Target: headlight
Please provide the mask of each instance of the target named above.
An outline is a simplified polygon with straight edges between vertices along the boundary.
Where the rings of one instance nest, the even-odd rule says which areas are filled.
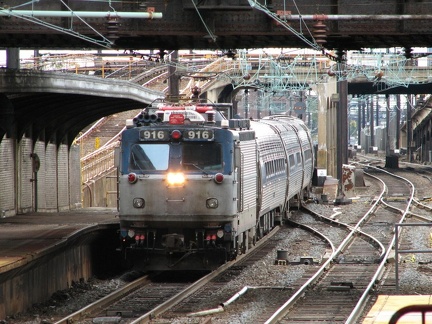
[[[140,198],[134,198],[133,201],[133,206],[136,208],[144,208],[145,204],[145,203],[144,199]]]
[[[218,200],[215,198],[210,198],[206,200],[206,204],[207,208],[211,208],[213,209],[218,208]]]
[[[168,184],[173,186],[176,185],[180,185],[184,184],[185,180],[184,174],[180,172],[176,173],[168,173],[167,176],[167,180]]]

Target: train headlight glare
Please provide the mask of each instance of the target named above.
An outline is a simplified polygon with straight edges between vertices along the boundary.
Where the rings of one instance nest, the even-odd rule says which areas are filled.
[[[167,174],[167,181],[169,185],[180,185],[184,184],[185,180],[184,174],[180,172],[175,173],[171,173],[171,172]]]
[[[144,199],[140,198],[134,198],[133,201],[133,206],[136,208],[143,208],[145,207],[145,203]]]
[[[215,198],[210,198],[206,200],[206,204],[207,208],[211,208],[213,209],[218,208],[218,200]]]

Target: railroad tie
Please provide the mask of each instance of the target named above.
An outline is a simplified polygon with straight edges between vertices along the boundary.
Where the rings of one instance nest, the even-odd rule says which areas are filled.
[[[342,281],[340,282],[336,281],[332,281],[327,289],[329,291],[347,291],[354,288],[353,282],[346,282]]]

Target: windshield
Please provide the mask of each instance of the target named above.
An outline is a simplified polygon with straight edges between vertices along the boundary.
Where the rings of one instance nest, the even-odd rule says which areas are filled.
[[[184,170],[222,170],[222,159],[221,148],[219,144],[213,143],[184,143],[182,151],[182,164]]]
[[[135,144],[131,146],[131,151],[129,161],[129,171],[166,171],[170,166],[170,162],[172,167],[178,166],[181,162],[182,169],[186,171],[218,171],[222,169],[222,157],[221,146],[213,142],[209,143],[191,143],[183,142],[181,146],[181,154],[178,147],[171,147],[170,144],[158,144],[154,143],[144,144]]]
[[[169,144],[134,144],[131,148],[131,152],[129,164],[130,170],[142,170],[140,171],[157,170],[162,171],[168,169],[169,161]]]

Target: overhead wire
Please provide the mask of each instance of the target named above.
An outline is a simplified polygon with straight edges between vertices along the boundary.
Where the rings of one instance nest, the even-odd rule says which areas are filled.
[[[194,0],[191,0],[192,3],[199,17],[212,40],[217,46],[216,38],[217,40],[217,38],[207,25],[204,20],[195,3]]]
[[[302,23],[300,23],[300,29],[303,23],[309,34],[313,40],[314,44],[318,45],[319,46],[308,27],[304,19],[303,19],[299,9],[297,5],[295,0],[292,0],[295,7],[299,15],[299,18]],[[284,1],[284,8],[285,6],[285,0]]]
[[[8,9],[14,9],[18,8],[31,4],[32,4],[32,7],[35,2],[39,2],[39,0],[33,0],[22,4],[11,7]]]
[[[104,39],[108,44],[112,44],[113,43],[100,33],[83,19],[76,14],[63,0],[60,0],[61,3],[75,16],[88,27],[98,35]],[[115,12],[114,8],[112,8],[111,3],[111,1],[109,1],[109,5],[114,11]],[[72,18],[71,20],[71,29],[72,27]]]
[[[284,27],[290,31],[313,49],[321,51],[322,47],[317,44],[316,42],[312,42],[288,24],[287,24],[286,20],[282,19],[275,13],[271,12],[268,8],[264,6],[256,0],[248,0],[249,4],[252,8],[255,8],[265,13],[272,18],[282,25]]]
[[[290,31],[299,38],[305,43],[313,49],[321,52],[330,59],[334,61],[340,62],[342,60],[336,57],[325,50],[323,46],[319,45],[315,40],[315,39],[311,34],[312,42],[301,33],[296,30],[288,24],[286,20],[282,19],[275,13],[271,11],[265,6],[260,3],[256,0],[248,0],[249,5],[253,8],[255,8],[265,13],[276,21],[281,25]],[[301,18],[301,14],[299,13],[300,18],[303,22],[305,21]],[[309,29],[308,30],[310,33]]]
[[[113,43],[94,28],[83,19],[76,14],[63,0],[59,1],[72,13],[72,17],[76,17],[83,23],[99,36],[103,39],[101,40],[86,36],[80,33],[73,30],[73,19],[71,19],[71,25],[69,29],[57,26],[37,18],[34,16],[22,14],[17,14],[12,10],[20,7],[31,4],[33,9],[33,4],[40,1],[38,0],[27,2],[20,5],[15,6],[11,8],[0,7],[0,10],[7,11],[10,16],[28,21],[69,35],[82,39],[89,42],[105,48],[110,49]],[[112,9],[111,0],[109,4]]]
[[[91,38],[69,29],[63,28],[31,16],[25,15],[21,15],[15,14],[12,10],[9,13],[10,16],[28,21],[63,33],[76,37],[97,45],[110,49],[112,44],[107,38],[103,37],[105,41],[100,41],[96,39]],[[0,10],[8,10],[8,9],[1,7],[0,6]]]

